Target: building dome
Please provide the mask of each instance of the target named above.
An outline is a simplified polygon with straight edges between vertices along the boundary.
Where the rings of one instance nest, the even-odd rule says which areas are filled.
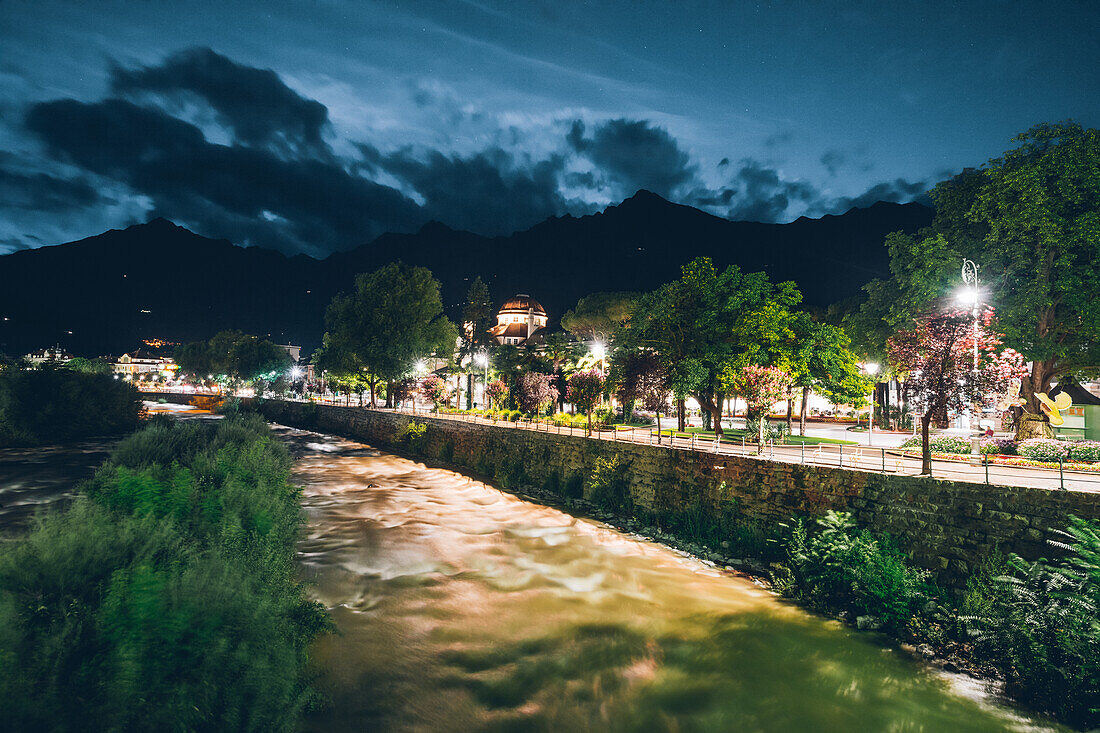
[[[504,303],[497,315],[497,325],[488,331],[499,344],[519,345],[526,342],[547,326],[547,315],[542,305],[527,294],[517,294]]]
[[[527,314],[530,308],[537,315],[546,317],[546,311],[540,303],[527,294],[518,294],[513,297],[504,303],[498,314],[513,313],[518,313]]]

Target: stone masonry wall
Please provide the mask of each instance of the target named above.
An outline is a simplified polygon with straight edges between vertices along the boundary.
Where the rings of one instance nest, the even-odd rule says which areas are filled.
[[[771,524],[788,520],[795,515],[818,515],[829,509],[851,511],[859,524],[877,533],[890,533],[917,564],[932,569],[942,583],[959,586],[974,564],[996,547],[1032,559],[1051,552],[1046,542],[1054,529],[1064,527],[1067,514],[1100,519],[1100,493],[1070,492],[955,482],[785,463],[591,439],[505,427],[352,408],[268,401],[258,407],[274,422],[343,435],[382,448],[399,447],[398,437],[411,420],[429,426],[418,451],[428,457],[474,470],[508,486],[523,482],[560,491],[590,475],[598,457],[621,457],[635,505],[659,514],[698,507],[710,513],[731,505],[745,518]]]

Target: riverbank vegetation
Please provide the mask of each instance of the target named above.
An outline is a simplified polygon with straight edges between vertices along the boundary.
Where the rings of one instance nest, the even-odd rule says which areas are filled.
[[[5,700],[4,724],[18,730],[293,730],[300,712],[312,702],[307,653],[310,642],[330,626],[324,608],[308,598],[295,573],[294,548],[301,520],[300,490],[289,483],[290,456],[254,414],[208,423],[159,420],[123,441],[67,510],[40,517],[31,533],[0,548],[0,698]]]
[[[1003,680],[1006,694],[1027,706],[1082,730],[1100,727],[1100,522],[1070,517],[1067,529],[1051,545],[1052,558],[1031,562],[1014,555],[990,557],[970,578],[965,593],[952,592],[935,584],[928,571],[915,567],[890,538],[858,528],[847,514],[831,512],[815,520],[797,518],[784,525],[767,527],[741,518],[732,505],[716,521],[710,512],[681,512],[673,516],[644,516],[644,521],[728,555],[754,559],[748,566],[766,575],[778,591],[814,609],[835,616],[862,629],[879,630],[916,647],[925,657],[939,657],[952,667]],[[624,505],[605,501],[607,478],[599,469],[591,475],[589,497],[610,511]]]
[[[0,368],[0,447],[65,442],[95,436],[125,433],[136,429],[143,409],[139,393],[133,386],[108,374],[47,362],[35,368],[24,368],[20,365]]]

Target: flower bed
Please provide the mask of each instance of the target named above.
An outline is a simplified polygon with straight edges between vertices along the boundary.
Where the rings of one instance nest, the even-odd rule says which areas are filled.
[[[1055,470],[1059,468],[1059,462],[1043,461],[1016,456],[996,455],[986,454],[982,457],[991,465],[1042,468]],[[1093,463],[1068,461],[1061,464],[1064,470],[1100,473],[1100,463]],[[937,460],[960,462],[969,462],[970,456],[953,453],[932,452],[931,457]],[[921,458],[920,450],[903,449],[903,454],[908,457],[915,458]]]

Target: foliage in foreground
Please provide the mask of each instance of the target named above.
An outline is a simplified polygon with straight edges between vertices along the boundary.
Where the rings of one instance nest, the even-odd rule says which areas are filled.
[[[776,574],[777,583],[786,593],[824,611],[844,611],[864,621],[859,625],[882,629],[902,639],[939,644],[970,643],[972,660],[990,666],[1006,681],[1006,693],[1030,707],[1077,727],[1091,730],[1100,724],[1100,521],[1071,517],[1063,542],[1051,542],[1063,555],[1058,559],[1029,562],[1013,555],[994,573],[975,573],[963,598],[956,600],[929,582],[928,572],[912,567],[888,537],[882,539],[855,527],[848,514],[829,512],[812,528],[796,520],[783,542],[787,560]]]
[[[6,702],[5,721],[20,730],[290,730],[312,696],[306,673],[308,644],[330,624],[322,607],[309,600],[295,576],[294,545],[300,521],[299,490],[288,482],[290,457],[258,417],[229,418],[216,425],[160,421],[124,441],[68,510],[44,516],[27,536],[0,549],[0,695]]]
[[[126,432],[137,428],[142,408],[140,395],[132,385],[106,374],[84,372],[47,363],[39,368],[29,370],[12,368],[0,370],[0,445],[32,445],[47,442],[61,442],[94,436]]]

